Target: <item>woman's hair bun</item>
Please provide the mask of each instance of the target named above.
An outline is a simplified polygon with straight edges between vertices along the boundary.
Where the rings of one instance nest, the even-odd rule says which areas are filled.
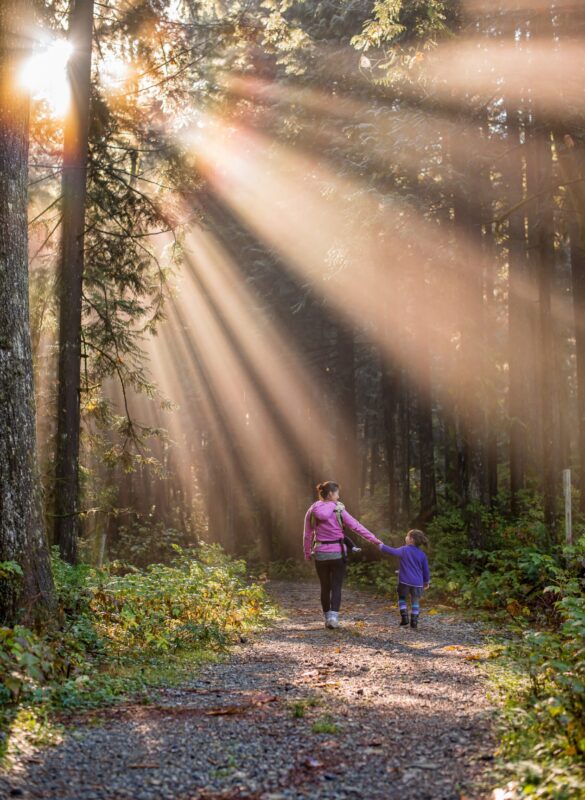
[[[335,492],[340,488],[338,483],[331,481],[325,481],[320,483],[316,487],[317,491],[319,495],[322,499],[326,498],[330,492]]]

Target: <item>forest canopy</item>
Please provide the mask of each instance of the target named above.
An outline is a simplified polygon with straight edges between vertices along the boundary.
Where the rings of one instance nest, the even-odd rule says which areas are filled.
[[[541,526],[535,536],[550,549],[574,536],[564,522],[563,474],[572,487],[576,525],[585,502],[585,350],[583,310],[583,69],[577,57],[584,17],[570,2],[446,3],[436,0],[228,3],[151,0],[131,2],[11,2],[3,19],[5,42],[22,41],[3,90],[32,97],[26,140],[31,362],[34,372],[38,461],[42,487],[42,523],[65,559],[102,562],[117,558],[143,565],[169,556],[171,545],[218,541],[230,552],[266,562],[299,555],[297,525],[319,479],[338,479],[348,507],[388,534],[412,523],[424,527],[443,513],[457,512],[468,549],[495,547],[495,520],[517,521],[533,509]]]

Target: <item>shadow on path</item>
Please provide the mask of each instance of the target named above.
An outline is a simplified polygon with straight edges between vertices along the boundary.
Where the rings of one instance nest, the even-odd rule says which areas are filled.
[[[228,662],[204,667],[187,687],[152,691],[152,706],[129,706],[97,713],[66,733],[60,746],[38,750],[31,759],[23,758],[8,776],[0,777],[0,796],[68,800],[276,800],[367,798],[373,800],[455,800],[488,797],[477,786],[491,759],[490,710],[477,660],[482,644],[478,630],[471,624],[440,615],[422,616],[419,630],[399,629],[392,605],[351,589],[344,594],[344,628],[334,631],[323,629],[316,584],[277,582],[269,587],[285,614],[270,630],[237,647]]]

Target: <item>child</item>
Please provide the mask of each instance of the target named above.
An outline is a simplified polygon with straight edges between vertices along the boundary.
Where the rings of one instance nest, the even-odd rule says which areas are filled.
[[[414,529],[409,531],[405,538],[406,545],[398,548],[393,548],[380,543],[380,550],[385,554],[397,556],[400,560],[400,564],[397,590],[398,594],[401,619],[400,626],[407,626],[409,622],[407,603],[408,595],[411,600],[411,609],[410,624],[411,628],[417,628],[419,612],[419,601],[423,594],[424,589],[429,587],[430,575],[427,558],[424,552],[420,549],[421,545],[428,545],[428,539],[422,531]]]

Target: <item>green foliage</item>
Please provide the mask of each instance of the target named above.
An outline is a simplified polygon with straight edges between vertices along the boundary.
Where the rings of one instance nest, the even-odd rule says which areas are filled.
[[[263,590],[258,586],[245,585],[245,563],[227,558],[218,546],[204,546],[197,550],[197,558],[175,546],[177,556],[174,565],[152,564],[142,571],[134,570],[122,576],[115,576],[102,572],[93,588],[92,609],[98,630],[110,649],[119,654],[131,654],[144,647],[157,651],[166,651],[203,644],[226,645],[232,634],[259,620],[263,610]]]
[[[262,586],[247,582],[244,562],[231,560],[218,546],[204,546],[194,552],[175,547],[175,559],[171,565],[152,564],[145,571],[117,563],[99,570],[86,565],[72,566],[60,560],[55,547],[53,551],[53,567],[61,613],[61,622],[42,636],[20,626],[0,629],[0,732],[0,757],[6,748],[9,727],[22,710],[90,707],[114,701],[138,692],[148,683],[172,680],[173,665],[190,675],[203,654],[221,651],[242,632],[260,623],[267,613],[268,605]]]
[[[125,561],[137,567],[144,567],[150,564],[170,561],[177,545],[185,548],[194,543],[195,537],[192,532],[183,528],[168,525],[161,521],[153,523],[137,514],[135,519],[131,523],[118,526],[116,541],[110,548],[110,556],[114,559]]]
[[[352,43],[356,48],[364,50],[389,44],[403,44],[404,39],[423,43],[427,46],[438,35],[446,30],[447,4],[441,0],[375,0],[372,10],[373,18],[365,23],[361,34],[354,37]]]
[[[55,655],[47,644],[35,634],[21,625],[13,628],[5,627],[0,628],[0,705],[5,705],[12,702],[39,695],[42,686],[55,675]]]
[[[388,558],[381,558],[373,562],[358,562],[349,564],[348,573],[348,579],[351,584],[359,587],[373,589],[378,592],[383,593],[392,592],[395,588],[397,580],[396,572],[397,568],[396,560]]]
[[[0,578],[5,579],[13,578],[15,576],[23,576],[23,571],[19,564],[14,561],[4,561],[0,563]]]
[[[430,596],[460,607],[486,611],[506,624],[507,637],[504,652],[505,671],[493,676],[503,696],[500,718],[502,736],[500,774],[508,783],[509,797],[539,797],[548,800],[571,800],[582,796],[585,791],[585,599],[583,591],[585,570],[585,536],[581,535],[573,547],[550,549],[539,506],[534,503],[525,505],[522,518],[514,524],[494,511],[481,510],[489,548],[482,550],[468,549],[465,513],[458,509],[445,509],[428,526],[432,580]],[[392,593],[396,584],[395,559],[379,559],[372,562],[352,564],[349,571],[350,580],[358,585],[386,593]],[[389,537],[394,545],[400,544],[399,536]]]
[[[312,726],[312,732],[316,734],[337,734],[339,730],[338,726],[328,714],[315,721]]]
[[[320,699],[314,695],[310,697],[301,699],[294,701],[290,704],[291,713],[294,719],[299,719],[304,718],[308,709],[314,708],[320,704]]]
[[[508,668],[513,670],[512,678],[496,674],[496,681],[504,696],[504,705],[501,717],[502,737],[501,756],[503,760],[502,773],[505,777],[515,776],[512,785],[516,797],[536,797],[554,800],[568,800],[582,797],[585,792],[585,600],[576,583],[570,581],[565,588],[567,594],[555,603],[561,622],[558,628],[551,630],[526,629],[520,641],[509,646],[506,653]]]
[[[585,539],[581,538],[576,546],[570,549],[550,548],[539,509],[527,507],[525,515],[516,524],[493,510],[481,509],[482,523],[486,533],[486,549],[472,549],[468,548],[467,515],[463,510],[451,507],[442,510],[426,528],[430,540],[429,555],[432,572],[432,592],[443,601],[466,608],[479,608],[511,615],[521,625],[530,620],[554,625],[558,615],[554,605],[558,597],[553,591],[544,592],[547,586],[561,585],[585,563]],[[392,577],[387,562],[360,565],[355,571],[358,582],[384,589],[384,580]],[[394,535],[393,544],[403,543]]]
[[[314,565],[307,562],[300,562],[295,559],[290,558],[283,560],[271,562],[268,567],[268,573],[270,578],[274,580],[304,580],[311,579],[314,574]]]

